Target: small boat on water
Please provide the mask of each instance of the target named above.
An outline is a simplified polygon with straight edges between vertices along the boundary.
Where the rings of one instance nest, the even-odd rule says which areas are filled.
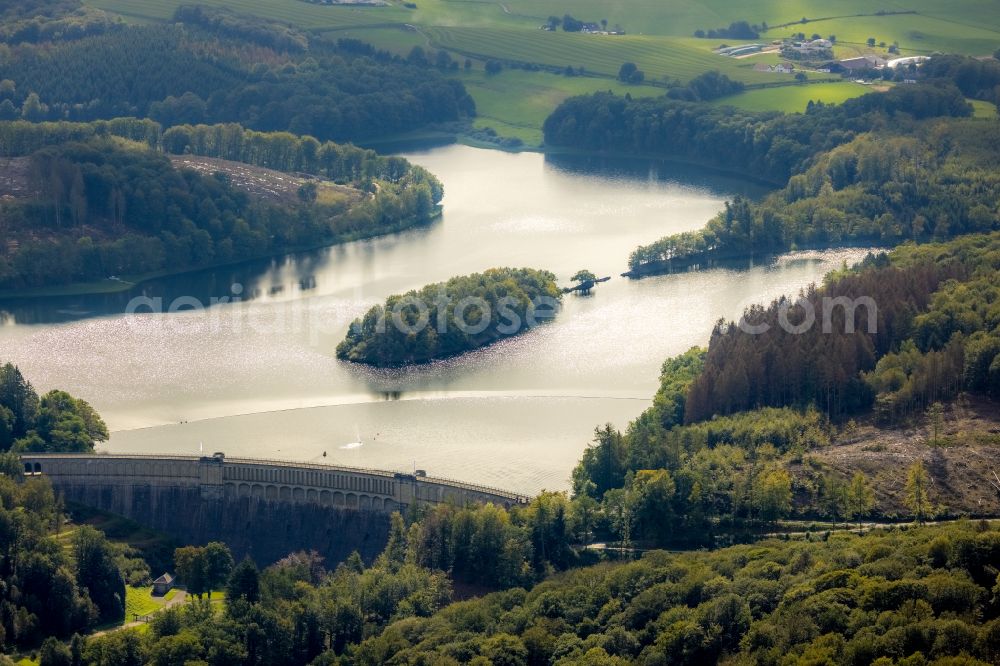
[[[349,442],[339,447],[342,450],[347,450],[359,448],[364,445],[359,430],[356,425],[356,437],[355,441]]]

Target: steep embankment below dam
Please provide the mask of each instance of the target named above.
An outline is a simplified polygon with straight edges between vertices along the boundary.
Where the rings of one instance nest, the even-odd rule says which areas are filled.
[[[260,565],[269,564],[296,550],[316,550],[331,564],[341,561],[356,549],[368,562],[384,548],[388,533],[389,514],[303,503],[299,504],[249,497],[203,497],[199,487],[163,486],[134,486],[127,489],[111,485],[80,484],[76,485],[60,485],[59,490],[67,500],[127,517],[143,525],[168,534],[181,544],[202,544],[212,541],[222,541],[229,545],[238,560],[247,554]]]

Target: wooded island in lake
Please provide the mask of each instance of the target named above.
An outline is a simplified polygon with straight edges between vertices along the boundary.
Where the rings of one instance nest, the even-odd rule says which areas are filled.
[[[389,296],[384,305],[376,305],[350,327],[347,337],[337,348],[337,358],[380,367],[394,367],[428,362],[457,355],[526,331],[538,323],[554,316],[561,295],[552,273],[534,269],[493,268],[484,272],[455,278],[400,295]]]

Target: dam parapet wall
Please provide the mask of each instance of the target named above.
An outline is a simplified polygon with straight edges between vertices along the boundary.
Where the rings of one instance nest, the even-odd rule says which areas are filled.
[[[416,474],[289,461],[231,458],[219,453],[209,456],[179,456],[123,454],[23,454],[22,459],[26,477],[45,476],[66,500],[126,517],[172,536],[180,542],[196,544],[216,540],[227,542],[237,557],[249,555],[263,566],[297,550],[317,550],[331,564],[342,560],[357,549],[368,562],[381,551],[387,538],[390,513],[414,506],[447,503],[459,505],[491,503],[508,507],[529,502],[529,497],[492,488]]]

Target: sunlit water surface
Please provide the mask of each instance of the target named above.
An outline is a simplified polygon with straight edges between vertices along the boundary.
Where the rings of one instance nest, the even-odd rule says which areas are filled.
[[[663,360],[706,341],[716,319],[737,317],[747,305],[796,292],[832,269],[863,256],[859,249],[787,255],[772,263],[740,269],[716,269],[629,281],[619,276],[632,249],[666,234],[699,228],[735,194],[762,195],[754,185],[685,167],[639,162],[602,162],[450,147],[405,155],[438,175],[446,185],[445,216],[424,229],[259,263],[158,280],[125,294],[69,298],[0,305],[0,359],[15,361],[40,390],[61,387],[92,402],[114,431],[102,450],[117,452],[195,453],[202,451],[407,470],[420,467],[432,474],[527,492],[567,488],[571,470],[597,425],[609,422],[622,427],[649,405]],[[520,336],[462,357],[414,369],[378,372],[337,361],[333,351],[350,321],[387,295],[503,264],[553,270],[564,284],[580,268],[615,277],[588,297],[568,296],[557,320]],[[125,315],[129,301],[139,295],[182,311]],[[195,310],[190,305],[226,297],[237,301]]]

